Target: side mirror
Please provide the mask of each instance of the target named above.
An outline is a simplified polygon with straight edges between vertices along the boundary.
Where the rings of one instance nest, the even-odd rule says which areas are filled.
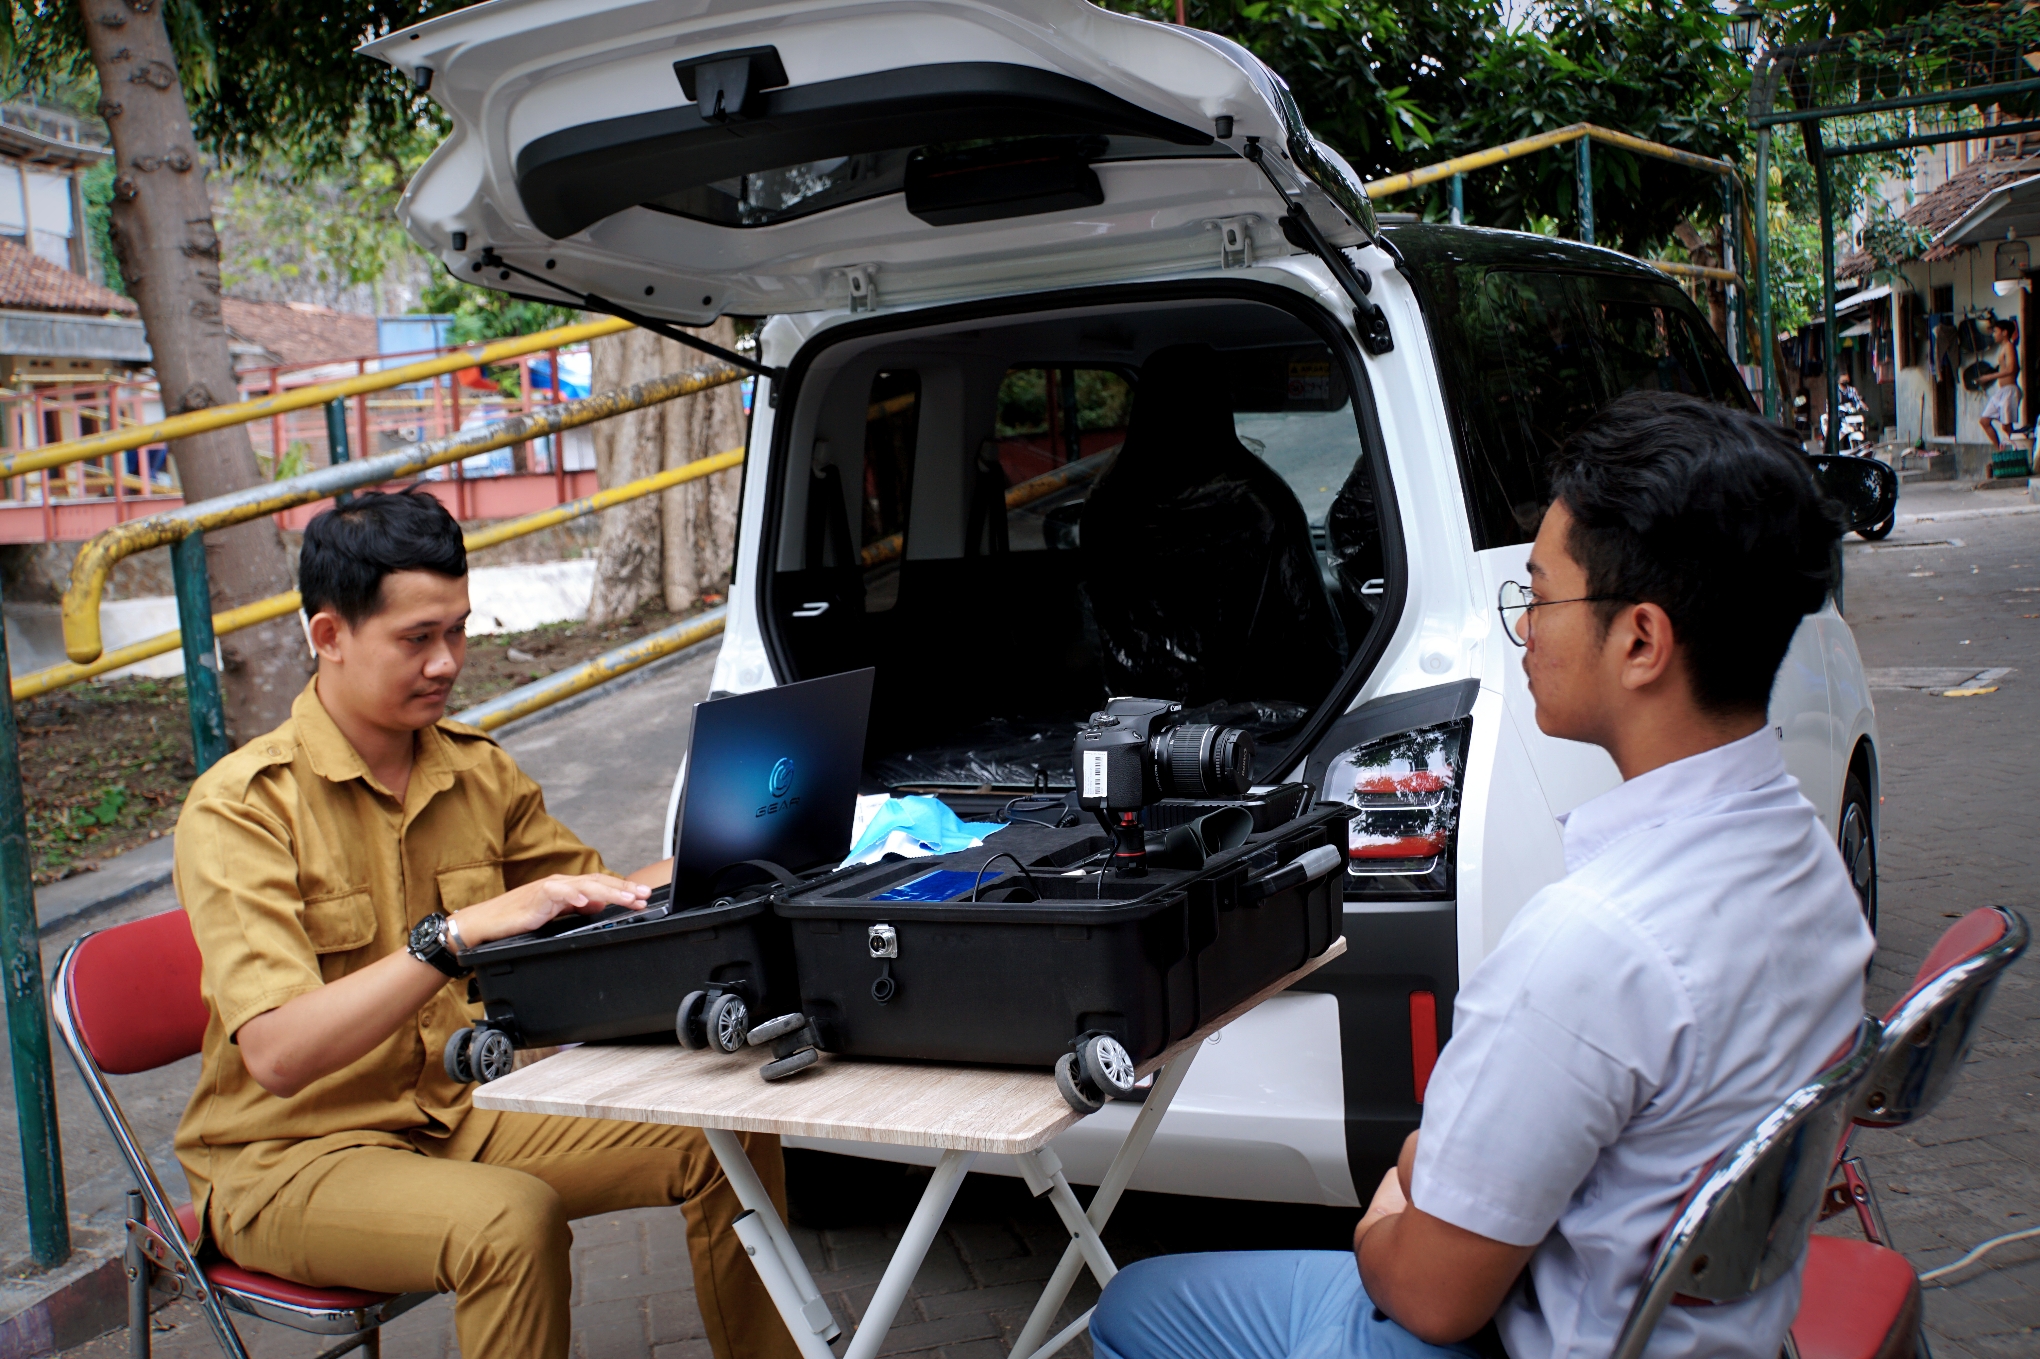
[[[1815,478],[1823,493],[1843,508],[1845,532],[1874,528],[1892,517],[1895,510],[1899,484],[1896,472],[1887,464],[1870,457],[1844,454],[1822,455],[1809,457]]]

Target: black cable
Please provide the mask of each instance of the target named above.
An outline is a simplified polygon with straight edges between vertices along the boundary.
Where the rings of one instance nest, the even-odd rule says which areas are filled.
[[[778,383],[785,373],[784,369],[767,365],[703,339],[671,324],[646,316],[620,304],[591,293],[586,293],[508,262],[489,247],[484,247],[477,270],[493,268],[523,277],[577,299],[585,309],[610,315]]]
[[[1026,879],[1038,900],[1044,898],[1039,883],[1025,864],[1009,851],[1001,851],[987,858],[978,870],[970,900],[977,904],[984,874],[991,864],[1002,858],[1011,860]]]
[[[1010,824],[1016,821],[1060,829],[1066,814],[1066,800],[1063,796],[1034,793],[1022,795],[1009,800],[1001,809],[1000,818]],[[1044,812],[1053,810],[1056,817],[1052,820],[1043,820],[1029,813],[1038,811]],[[1035,803],[1015,813],[1014,808],[1023,803]]]

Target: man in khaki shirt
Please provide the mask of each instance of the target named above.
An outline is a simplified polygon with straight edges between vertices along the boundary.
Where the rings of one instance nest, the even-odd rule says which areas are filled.
[[[388,1291],[451,1290],[464,1355],[564,1357],[570,1341],[570,1219],[645,1205],[683,1203],[700,1310],[717,1359],[789,1359],[797,1350],[729,1225],[741,1208],[698,1129],[479,1111],[442,1065],[449,1036],[480,1017],[457,967],[459,950],[532,930],[558,915],[640,902],[671,874],[668,861],[620,879],[605,872],[600,856],[547,813],[540,790],[486,734],[442,717],[465,656],[466,560],[459,527],[434,498],[421,494],[364,495],[307,527],[299,581],[320,670],[282,726],[233,752],[194,783],[177,828],[175,882],[204,959],[203,990],[210,1011],[200,1079],[175,1138],[207,1235],[234,1262],[307,1284]],[[749,1136],[746,1149],[775,1198],[783,1198],[783,1166],[776,1138]],[[412,930],[437,912],[446,916],[444,951],[413,950]]]

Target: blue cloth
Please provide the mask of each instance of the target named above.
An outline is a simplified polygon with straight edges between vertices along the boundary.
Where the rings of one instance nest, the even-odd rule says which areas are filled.
[[[951,852],[981,845],[985,837],[1005,828],[1002,823],[965,823],[945,804],[933,796],[893,797],[880,806],[844,861],[844,865],[876,861],[889,852],[910,858]]]
[[[1105,1289],[1090,1324],[1097,1359],[1473,1359],[1475,1352],[1466,1346],[1435,1346],[1421,1341],[1376,1309],[1364,1291],[1353,1254],[1340,1252],[1255,1251],[1161,1256],[1140,1261],[1121,1271]]]

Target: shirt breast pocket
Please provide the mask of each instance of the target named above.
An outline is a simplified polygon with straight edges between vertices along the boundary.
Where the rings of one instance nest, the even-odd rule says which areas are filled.
[[[440,910],[449,915],[465,907],[483,902],[503,894],[505,890],[502,865],[499,861],[446,869],[437,874],[440,899]]]
[[[369,890],[357,890],[304,901],[303,920],[308,939],[318,959],[324,980],[330,981],[351,970],[347,956],[368,947],[375,939],[377,923],[373,900]]]

